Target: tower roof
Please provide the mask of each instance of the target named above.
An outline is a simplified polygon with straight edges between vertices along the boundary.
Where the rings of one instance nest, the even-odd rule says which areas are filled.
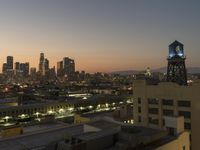
[[[169,47],[171,47],[179,45],[183,46],[183,44],[176,40],[174,42],[169,45]]]

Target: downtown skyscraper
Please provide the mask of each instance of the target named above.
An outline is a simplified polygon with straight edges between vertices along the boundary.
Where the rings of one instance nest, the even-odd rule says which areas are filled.
[[[49,69],[49,60],[48,59],[44,57],[44,53],[40,53],[39,66],[39,71],[40,75],[44,76]]]
[[[64,57],[62,61],[57,62],[57,75],[60,76],[64,76],[68,77],[72,76],[75,72],[75,61],[72,59],[68,57]]]

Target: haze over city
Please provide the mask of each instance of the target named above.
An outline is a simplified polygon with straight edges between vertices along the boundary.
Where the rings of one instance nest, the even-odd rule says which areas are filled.
[[[166,66],[166,60],[168,53],[168,45],[176,39],[185,44],[185,53],[187,58],[187,66],[200,66],[200,62],[199,55],[200,55],[199,46],[200,41],[199,36],[200,32],[199,28],[200,24],[199,13],[200,15],[199,1],[192,1],[174,0],[162,1],[156,0],[150,1],[146,0],[142,1],[138,0],[133,1],[129,0],[122,1],[116,0],[103,0],[99,1],[95,0],[86,0],[82,1],[72,0],[43,0],[37,1],[17,0],[0,0],[0,19],[1,17],[0,30],[1,35],[0,38],[0,67],[5,62],[8,55],[14,56],[14,61],[30,62],[30,66],[38,67],[39,57],[39,52],[44,52],[46,57],[50,60],[50,66],[56,66],[56,62],[66,56],[75,59],[77,70],[84,70],[87,72],[109,72],[118,70],[145,69],[146,67],[155,68]]]

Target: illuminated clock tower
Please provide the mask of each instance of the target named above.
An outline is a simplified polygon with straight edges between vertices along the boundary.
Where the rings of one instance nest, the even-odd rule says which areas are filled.
[[[179,84],[180,85],[187,85],[187,73],[185,65],[185,58],[186,60],[184,53],[184,45],[181,43],[177,41],[174,41],[173,43],[169,45],[169,53],[168,60],[167,77],[167,81],[170,82],[175,82]]]

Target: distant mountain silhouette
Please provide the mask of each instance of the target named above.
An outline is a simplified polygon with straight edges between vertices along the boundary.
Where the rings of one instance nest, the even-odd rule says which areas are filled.
[[[128,75],[137,74],[141,72],[145,72],[144,71],[134,70],[126,70],[124,71],[117,71],[111,72],[111,74],[115,74]]]
[[[136,74],[141,73],[146,71],[144,70],[126,70],[122,71],[117,71],[111,72],[111,74],[115,74],[128,75]],[[195,74],[196,74],[200,73],[200,67],[188,67],[187,69],[188,73]],[[154,72],[158,72],[165,73],[167,72],[167,67],[162,67],[157,69],[153,69],[150,71]]]
[[[196,74],[200,73],[200,67],[189,67],[188,69],[187,67],[188,73]]]
[[[200,73],[200,67],[187,67],[187,72],[192,74],[196,74]],[[153,69],[152,72],[159,72],[166,73],[167,71],[167,67],[161,67],[163,68]]]

